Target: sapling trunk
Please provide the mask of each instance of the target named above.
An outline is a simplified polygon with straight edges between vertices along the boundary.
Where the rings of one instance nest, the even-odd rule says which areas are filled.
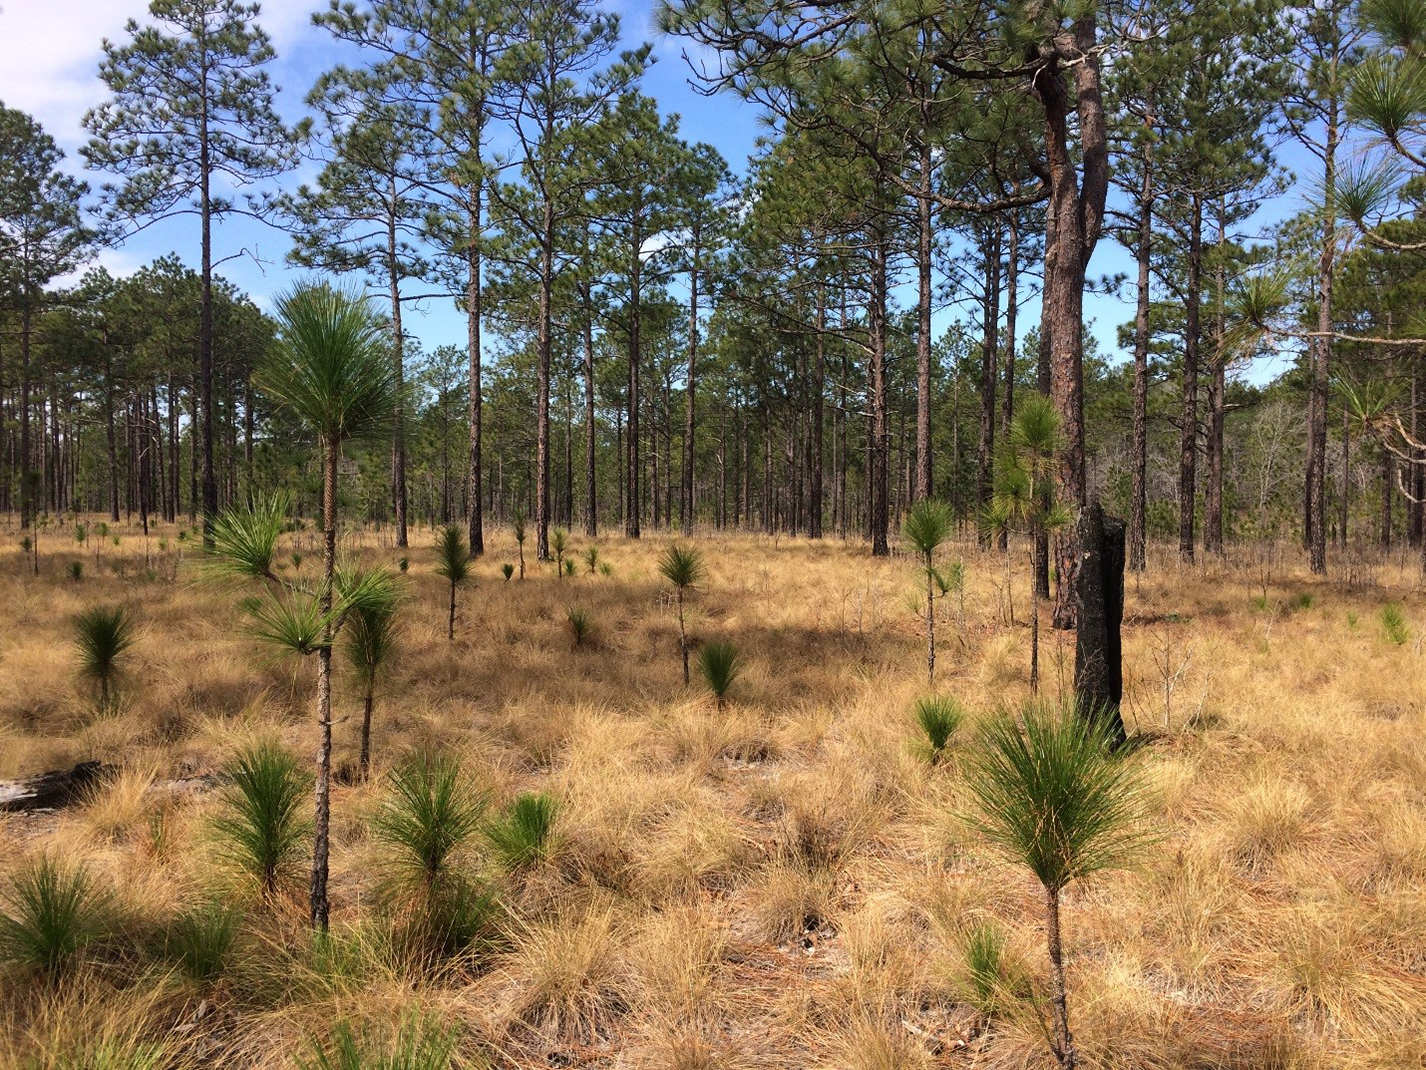
[[[926,556],[926,591],[927,595],[926,618],[928,648],[927,653],[928,684],[933,682],[935,665],[934,608],[934,582],[932,556],[929,552]]]
[[[1031,665],[1029,685],[1032,694],[1038,694],[1039,673],[1038,656],[1039,651],[1040,595],[1038,585],[1032,582],[1032,640]],[[1038,563],[1037,559],[1039,542],[1037,537],[1032,540],[1033,545],[1031,554],[1032,564],[1032,574]]]
[[[320,597],[321,611],[328,621],[324,626],[323,640],[318,652],[318,716],[320,733],[315,794],[314,844],[310,891],[310,923],[325,932],[329,923],[328,879],[329,859],[330,793],[332,738],[331,694],[332,647],[333,639],[329,619],[333,603],[336,544],[336,498],[338,446],[334,440],[324,444],[324,480],[323,493],[324,539],[323,577]]]
[[[450,583],[449,594],[448,625],[448,639],[453,641],[456,612],[456,583],[453,578]]]
[[[1055,1053],[1062,1070],[1076,1070],[1077,1056],[1068,1020],[1065,977],[1063,963],[1058,890],[1046,887],[1045,892],[1047,947],[1051,968],[1051,998]]]
[[[374,703],[374,678],[369,677],[367,681],[364,698],[359,765],[360,778],[364,781],[368,778],[370,761],[370,737]]]
[[[685,687],[690,686],[689,653],[684,620],[683,587],[677,587],[677,602],[680,633],[680,643],[682,660],[683,680]]]

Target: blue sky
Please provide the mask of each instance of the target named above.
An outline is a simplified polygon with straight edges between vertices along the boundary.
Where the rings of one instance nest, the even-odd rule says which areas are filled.
[[[146,0],[0,0],[0,101],[35,115],[69,155],[68,167],[82,173],[78,150],[85,137],[80,121],[85,110],[104,98],[105,88],[96,75],[104,37],[122,41],[126,18],[147,18]],[[643,84],[665,112],[680,114],[684,138],[713,144],[739,170],[763,129],[758,108],[726,95],[705,97],[690,87],[691,72],[682,54],[688,43],[659,35],[648,0],[610,0],[606,7],[620,15],[626,46],[653,41],[656,60]],[[302,98],[318,73],[333,62],[337,51],[327,32],[310,24],[314,0],[266,0],[259,20],[273,39],[278,56],[270,71],[281,88],[278,107],[289,122],[302,115]],[[289,243],[281,232],[237,218],[223,223],[215,237],[215,258],[247,249],[257,256],[229,260],[219,270],[264,305],[296,277],[284,260]],[[100,262],[118,275],[171,251],[196,266],[197,220],[184,217],[150,228],[123,245],[100,253]],[[433,300],[408,314],[407,327],[429,349],[444,343],[463,344],[465,323],[453,305]],[[1114,360],[1123,359],[1115,340],[1116,326],[1132,317],[1132,294],[1127,287],[1119,296],[1089,295],[1085,307],[1103,351]],[[1133,271],[1129,255],[1108,237],[1100,244],[1090,268],[1094,275]],[[1278,218],[1300,208],[1300,195],[1292,191],[1264,210],[1264,216]],[[1272,377],[1285,367],[1281,359],[1261,362],[1247,373],[1256,381]],[[959,314],[953,308],[937,313],[937,334]],[[1032,325],[1039,316],[1036,305],[1021,310],[1021,324]],[[1287,163],[1305,163],[1299,154],[1292,154]],[[97,187],[103,176],[85,175]]]

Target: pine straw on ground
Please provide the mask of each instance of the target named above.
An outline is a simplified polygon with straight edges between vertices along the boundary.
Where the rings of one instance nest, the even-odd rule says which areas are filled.
[[[747,663],[726,710],[681,682],[676,616],[655,564],[667,538],[597,540],[613,574],[561,579],[531,560],[526,582],[499,576],[515,542],[500,530],[461,599],[456,641],[445,640],[444,582],[432,572],[431,534],[414,532],[400,659],[378,695],[372,782],[342,781],[334,793],[333,938],[314,946],[299,901],[249,912],[225,973],[210,983],[183,980],[162,954],[163,932],[177,912],[218,894],[237,901],[208,819],[219,804],[211,776],[239,744],[266,737],[312,753],[312,666],[273,658],[240,632],[236,594],[196,575],[192,539],[120,529],[121,546],[82,547],[50,537],[37,579],[17,549],[0,555],[0,593],[10,622],[0,635],[0,778],[100,759],[118,772],[84,804],[59,814],[0,816],[0,871],[50,847],[89,866],[108,890],[112,933],[62,980],[7,974],[0,1016],[0,1066],[62,1067],[151,1044],[170,1066],[294,1067],[340,1018],[379,1038],[413,1012],[459,1027],[463,1065],[500,1067],[801,1068],[1044,1067],[1050,1062],[1033,996],[1045,976],[1039,897],[1029,878],[989,855],[967,830],[956,758],[932,768],[913,757],[911,705],[925,690],[919,568],[907,557],[871,560],[862,546],[745,536],[696,539],[709,573],[688,604],[690,638],[733,642]],[[1128,582],[1125,712],[1158,795],[1164,837],[1137,868],[1070,889],[1065,910],[1073,1019],[1086,1066],[1159,1069],[1414,1068],[1426,1063],[1426,607],[1415,562],[1353,560],[1350,586],[1311,579],[1275,554],[1253,548],[1194,569],[1156,552],[1148,576]],[[550,859],[503,883],[501,938],[457,962],[414,962],[400,953],[377,900],[383,853],[367,832],[386,768],[418,747],[449,751],[497,804],[523,790],[549,790],[562,802]],[[960,542],[942,555],[966,561],[967,590],[941,603],[937,686],[979,716],[1025,698],[1029,653],[1026,555],[1016,547],[1009,625],[1003,559]],[[124,602],[143,624],[112,714],[102,716],[73,670],[67,623],[82,606]],[[1014,972],[1030,979],[987,1015],[974,1006],[963,956],[968,932],[990,921],[1003,927]],[[1052,697],[1070,683],[1073,641],[1046,631],[1041,675]],[[337,765],[355,766],[359,697],[342,684]],[[370,564],[397,560],[386,534],[348,536],[345,552]],[[291,535],[289,573],[317,574],[316,534]],[[1412,635],[1397,645],[1379,621],[1386,602],[1402,602]],[[573,605],[588,611],[594,638],[576,649],[566,619]]]

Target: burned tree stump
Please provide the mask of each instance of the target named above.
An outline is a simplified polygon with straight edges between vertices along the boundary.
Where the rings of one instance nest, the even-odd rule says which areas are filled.
[[[1121,631],[1124,605],[1125,523],[1121,518],[1106,517],[1097,498],[1080,513],[1075,535],[1078,553],[1076,588],[1077,625],[1074,688],[1078,708],[1085,716],[1107,720],[1107,730],[1117,744],[1127,738],[1120,711],[1123,691]]]
[[[102,778],[106,771],[99,761],[88,761],[77,764],[70,769],[49,771],[15,781],[0,783],[0,811],[9,812],[59,809],[78,801]]]

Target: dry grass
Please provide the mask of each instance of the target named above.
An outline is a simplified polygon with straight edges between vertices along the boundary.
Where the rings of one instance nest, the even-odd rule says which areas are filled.
[[[333,935],[317,942],[303,928],[301,903],[249,904],[224,970],[207,982],[185,978],[164,948],[174,917],[229,891],[210,819],[220,802],[209,777],[236,748],[263,736],[311,753],[311,665],[274,660],[235,629],[236,596],[197,577],[172,530],[149,538],[121,528],[122,545],[81,551],[50,539],[39,579],[27,575],[12,537],[0,553],[0,592],[11,622],[0,634],[0,779],[96,758],[115,768],[106,783],[64,813],[0,816],[0,877],[44,847],[84,862],[109,894],[113,931],[63,980],[1,975],[0,1067],[145,1066],[294,1067],[338,1018],[381,1033],[415,1010],[460,1026],[463,1066],[898,1070],[1048,1066],[1040,1017],[1019,983],[986,1015],[968,990],[967,934],[991,919],[1004,931],[1006,959],[1043,992],[1043,938],[1036,891],[1026,876],[992,859],[967,831],[956,749],[973,745],[976,718],[1025,697],[1029,654],[1026,576],[1015,573],[1015,627],[1003,623],[1003,560],[965,543],[966,605],[943,605],[937,687],[962,700],[971,716],[947,760],[933,768],[914,757],[911,706],[924,691],[917,569],[907,558],[871,561],[860,547],[748,536],[698,539],[710,574],[688,603],[690,638],[733,642],[748,665],[727,710],[681,680],[675,612],[654,566],[665,540],[599,540],[613,575],[561,580],[531,560],[528,581],[503,581],[499,565],[515,555],[509,532],[493,531],[451,643],[427,532],[414,534],[402,654],[378,696],[370,783],[339,783],[334,794]],[[1065,903],[1072,1011],[1086,1066],[1159,1070],[1405,1070],[1426,1060],[1426,655],[1381,633],[1380,606],[1399,601],[1414,633],[1426,631],[1426,599],[1412,561],[1355,567],[1353,589],[1311,580],[1245,549],[1241,558],[1185,570],[1166,554],[1128,591],[1126,718],[1147,740],[1140,754],[1157,791],[1165,837],[1139,868],[1069,890]],[[387,767],[417,746],[454,753],[496,806],[524,791],[550,791],[561,806],[547,857],[512,875],[477,857],[469,877],[499,889],[496,929],[458,958],[438,964],[405,950],[377,896],[381,856],[368,831]],[[101,716],[72,668],[69,619],[93,603],[125,603],[143,625],[111,713]],[[337,766],[355,767],[359,697],[338,681]],[[1051,696],[1070,682],[1073,643],[1047,631],[1041,675]],[[394,562],[387,536],[369,532],[344,539],[349,555]],[[600,642],[571,650],[566,610],[586,609]],[[315,568],[315,532],[288,537]],[[70,580],[66,564],[82,556],[86,578]]]

